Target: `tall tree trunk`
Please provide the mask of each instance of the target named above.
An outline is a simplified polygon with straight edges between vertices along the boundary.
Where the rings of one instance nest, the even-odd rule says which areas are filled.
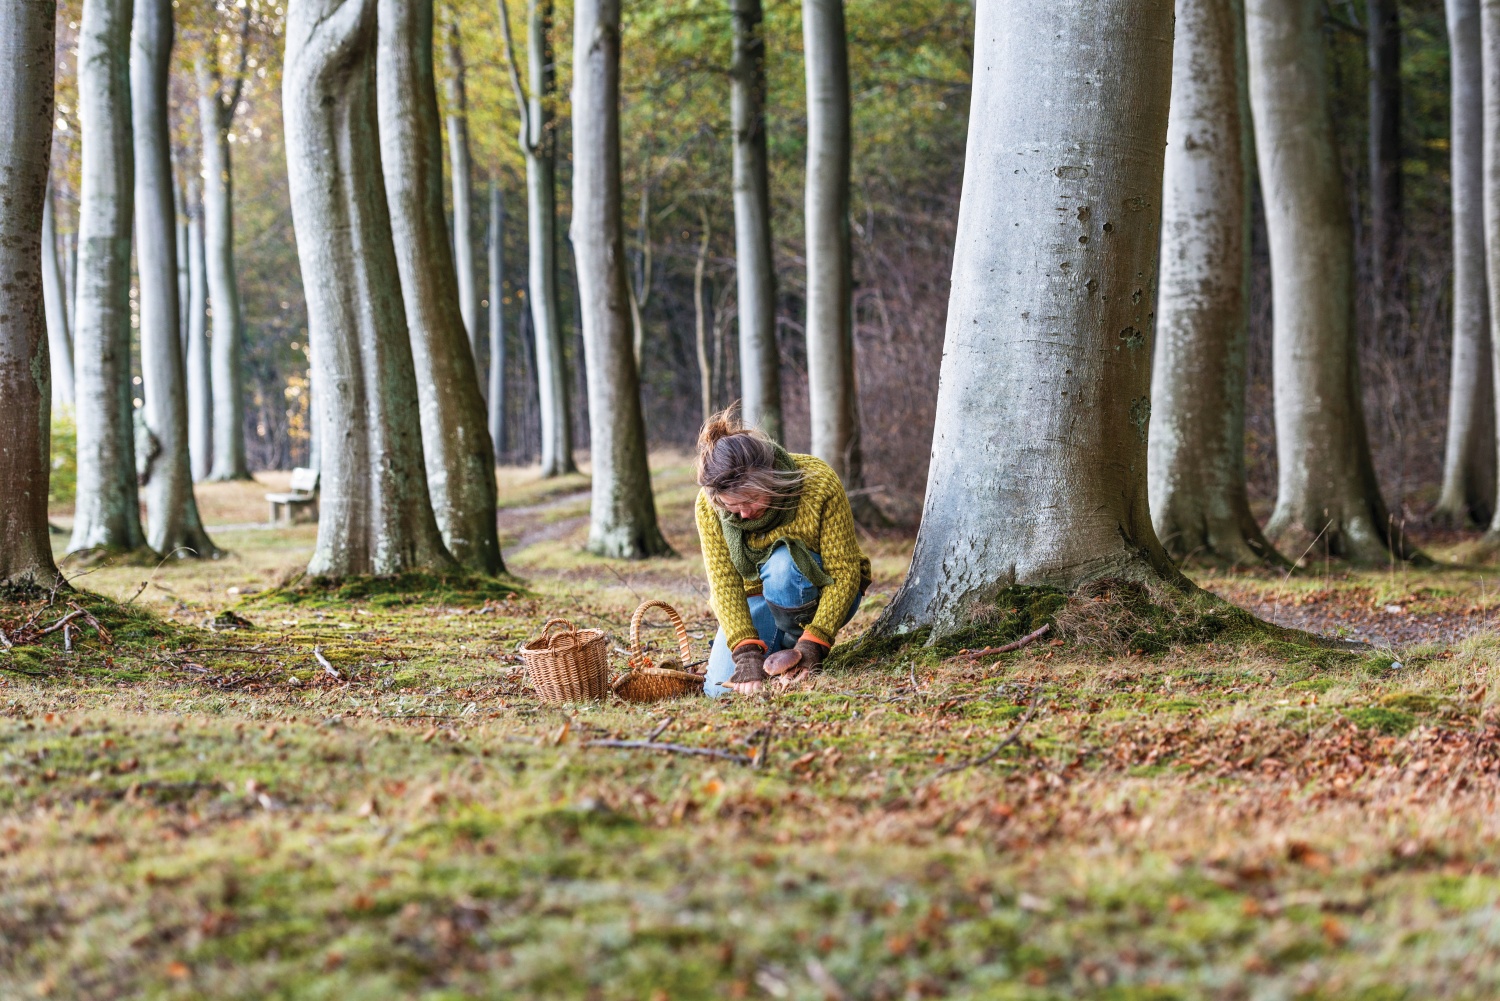
[[[489,238],[488,253],[489,304],[488,321],[489,353],[487,406],[488,412],[488,428],[494,453],[494,462],[499,463],[504,450],[506,338],[504,308],[504,197],[499,182],[492,180],[490,186]]]
[[[572,242],[574,246],[585,352],[592,461],[592,497],[588,550],[600,556],[632,559],[671,554],[671,549],[659,531],[653,497],[638,379],[633,353],[622,210],[619,104],[620,44],[620,0],[575,0],[572,111],[574,136]]]
[[[1279,477],[1277,503],[1265,535],[1283,553],[1296,560],[1313,551],[1366,563],[1386,563],[1391,549],[1408,556],[1404,533],[1394,531],[1375,479],[1360,396],[1357,349],[1353,320],[1353,252],[1351,228],[1331,116],[1321,30],[1322,6],[1314,0],[1246,0],[1250,91],[1272,268],[1275,412]]]
[[[177,164],[174,156],[172,162],[174,216],[176,227],[175,247],[177,259],[178,304],[179,308],[178,325],[181,355],[186,359],[188,350],[189,320],[187,306],[191,292],[188,255],[190,239],[188,232],[188,221],[182,188],[177,179]]]
[[[377,87],[383,174],[421,411],[422,445],[433,509],[448,550],[460,563],[485,574],[503,571],[496,522],[496,490],[493,455],[476,363],[460,308],[461,281],[454,274],[453,257],[446,253],[442,182],[442,148],[433,59],[433,0],[378,0]],[[459,247],[468,242],[461,222],[467,218],[467,208],[456,220]]]
[[[1367,17],[1369,128],[1369,161],[1371,192],[1371,223],[1372,271],[1375,281],[1378,318],[1383,328],[1400,320],[1396,308],[1401,298],[1402,172],[1401,137],[1401,30],[1398,0],[1367,0]],[[1393,337],[1393,331],[1384,329],[1385,336]]]
[[[1486,289],[1500,290],[1500,0],[1480,0],[1480,49],[1482,109],[1481,115],[1482,161],[1481,199],[1484,231]],[[1500,294],[1488,294],[1487,298],[1490,339],[1492,394],[1496,406],[1500,407],[1500,347],[1495,336],[1500,329]],[[1497,500],[1487,535],[1489,544],[1500,543],[1500,495]],[[1500,412],[1495,421],[1500,426]],[[1500,447],[1500,433],[1495,444]]]
[[[0,508],[0,584],[54,586],[59,576],[51,553],[47,516],[49,477],[50,406],[48,324],[44,302],[42,246],[43,217],[49,200],[48,177],[53,121],[56,5],[50,0],[0,0],[0,123],[0,401],[0,480],[7,498]]]
[[[828,463],[850,489],[862,486],[862,462],[852,336],[852,282],[848,212],[850,175],[850,96],[843,0],[802,0],[808,125],[805,203],[807,276],[806,331],[812,453]]]
[[[60,263],[55,228],[54,195],[49,185],[44,204],[41,238],[41,272],[51,372],[51,402],[55,409],[58,405],[72,409],[75,398],[72,343],[62,270]]]
[[[1160,274],[1148,462],[1150,508],[1156,535],[1174,559],[1249,566],[1277,559],[1250,510],[1243,462],[1248,320],[1250,206],[1250,132],[1241,0],[1177,0],[1172,91],[1164,172]]]
[[[68,551],[98,550],[122,552],[144,548],[145,539],[140,522],[133,435],[131,346],[130,271],[134,170],[131,131],[130,60],[131,0],[85,0],[80,19],[78,51],[81,176],[79,223],[79,269],[74,346],[77,431],[77,469],[75,519]]]
[[[783,439],[779,356],[775,324],[776,289],[772,249],[765,113],[766,87],[762,0],[732,0],[734,47],[731,68],[731,122],[733,134],[734,198],[742,410],[743,419],[777,440]]]
[[[322,433],[320,514],[317,544],[307,571],[314,576],[385,575],[421,568],[445,570],[456,566],[444,545],[431,506],[424,468],[416,381],[383,182],[376,105],[376,0],[292,0],[287,11],[283,102],[291,202],[306,295],[316,404]]]
[[[628,286],[632,328],[632,348],[639,377],[643,378],[644,349],[646,336],[644,312],[652,292],[652,245],[650,211],[650,197],[651,187],[649,181],[642,186],[638,218],[637,239],[640,246],[637,280]]]
[[[1458,527],[1470,522],[1487,526],[1495,510],[1496,488],[1495,394],[1491,371],[1488,291],[1485,271],[1484,198],[1483,72],[1480,41],[1480,0],[1447,0],[1447,16],[1451,58],[1451,146],[1453,254],[1453,343],[1448,422],[1443,482],[1435,514]]]
[[[173,42],[172,0],[135,0],[131,50],[131,85],[135,166],[134,189],[139,287],[139,328],[144,401],[143,416],[152,447],[143,479],[148,513],[147,544],[165,556],[218,557],[218,550],[202,527],[193,491],[189,455],[186,385],[179,313],[174,185],[170,156],[167,92],[169,63]]]
[[[476,369],[483,363],[484,333],[480,325],[478,280],[474,251],[473,212],[473,188],[469,139],[467,128],[466,70],[457,25],[450,25],[448,35],[448,56],[451,74],[448,81],[448,107],[447,124],[453,204],[453,233],[459,307]]]
[[[202,206],[197,181],[189,178],[187,199],[188,225],[189,294],[187,300],[188,344],[186,357],[190,461],[194,482],[209,479],[212,467],[213,406],[210,353],[207,337],[207,294],[205,248]]]
[[[699,205],[701,235],[695,263],[693,283],[696,355],[699,373],[701,419],[706,422],[714,411],[712,393],[713,369],[709,353],[707,313],[704,300],[704,281],[711,234],[709,217],[706,207]]]
[[[196,65],[203,162],[203,211],[209,300],[212,316],[211,362],[213,410],[213,463],[209,479],[217,481],[249,479],[244,440],[243,329],[234,253],[232,164],[229,132],[239,100],[244,73],[243,47],[239,72],[227,85],[221,74],[216,49],[211,43]],[[241,31],[248,31],[248,21]]]
[[[1071,586],[1102,576],[1178,579],[1152,529],[1147,502],[1146,461],[1152,316],[1159,233],[1159,206],[1172,65],[1173,6],[1170,0],[1112,0],[1086,5],[1019,0],[978,5],[972,103],[931,465],[924,511],[910,572],[876,629],[889,635],[928,626],[947,633],[986,613],[996,592],[1010,584]]]
[[[76,298],[78,255],[78,233],[63,234],[64,251],[63,260],[63,271],[66,321],[71,345],[76,335]]]
[[[507,60],[518,104],[523,110],[519,140],[526,163],[528,214],[528,290],[535,345],[541,432],[541,472],[544,478],[576,472],[572,441],[572,422],[558,286],[555,162],[556,158],[555,67],[552,48],[553,0],[528,0],[528,86],[522,86],[517,72],[505,0],[500,1]]]

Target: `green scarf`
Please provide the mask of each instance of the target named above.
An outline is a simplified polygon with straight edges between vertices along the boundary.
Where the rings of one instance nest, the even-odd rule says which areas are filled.
[[[725,510],[718,513],[722,531],[732,563],[744,579],[754,580],[778,543],[786,545],[796,567],[809,582],[821,589],[835,582],[813,558],[812,551],[800,540],[782,537],[773,539],[765,548],[755,548],[749,544],[749,536],[766,534],[794,519],[800,498],[800,486],[798,495],[781,499],[781,506],[769,508],[757,518],[749,521]],[[775,455],[773,468],[785,472],[799,472],[800,468],[781,445],[773,444]]]

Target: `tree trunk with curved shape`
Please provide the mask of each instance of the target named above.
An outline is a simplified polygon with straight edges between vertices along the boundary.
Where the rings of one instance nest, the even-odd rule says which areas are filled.
[[[747,423],[759,427],[778,442],[783,438],[779,356],[775,323],[776,288],[772,247],[765,111],[766,91],[764,38],[762,32],[763,14],[761,0],[730,0],[735,34],[730,76],[733,144],[733,176],[742,414]]]
[[[1160,272],[1148,465],[1150,507],[1157,536],[1173,559],[1236,566],[1280,562],[1249,509],[1244,458],[1244,428],[1248,325],[1250,206],[1249,114],[1241,0],[1177,0],[1172,92],[1164,172]]]
[[[1285,556],[1299,561],[1312,552],[1368,564],[1385,564],[1393,553],[1405,557],[1416,553],[1389,517],[1376,482],[1361,401],[1353,310],[1354,256],[1351,225],[1332,121],[1322,39],[1322,6],[1314,0],[1246,0],[1250,95],[1272,267],[1274,347],[1273,362],[1279,496],[1265,535]]]
[[[168,71],[173,41],[172,0],[135,0],[131,50],[131,82],[135,168],[135,226],[139,284],[139,326],[145,426],[152,445],[143,480],[148,515],[147,544],[165,556],[217,557],[220,553],[205,531],[196,506],[189,457],[187,390],[180,328],[174,187],[170,156],[167,93]]]
[[[51,551],[47,515],[50,467],[50,407],[48,321],[43,297],[42,222],[50,196],[48,177],[53,127],[56,5],[48,0],[0,0],[0,92],[7,96],[0,103],[0,398],[6,402],[0,417],[0,480],[7,496],[0,508],[0,585],[53,587],[60,579]]]
[[[1173,4],[1168,0],[1116,0],[1086,5],[1019,0],[977,6],[974,83],[931,466],[922,522],[907,579],[875,630],[893,635],[931,626],[938,635],[956,630],[990,611],[995,594],[1011,584],[1065,587],[1102,577],[1180,580],[1152,530],[1147,501],[1146,460],[1150,400],[1152,307],[1157,264],[1160,197],[1172,64]]]
[[[211,360],[213,411],[213,462],[209,480],[220,481],[249,479],[244,440],[243,359],[243,325],[233,248],[234,238],[232,165],[229,132],[236,112],[246,70],[249,25],[247,16],[241,31],[240,65],[232,79],[226,82],[220,69],[216,46],[211,41],[196,64],[203,167],[203,218],[209,301],[212,314]]]
[[[1366,33],[1368,64],[1368,84],[1371,271],[1374,279],[1377,323],[1388,340],[1397,336],[1393,328],[1401,322],[1399,307],[1402,297],[1402,215],[1403,193],[1401,135],[1402,113],[1401,62],[1401,24],[1398,0],[1366,0]]]
[[[448,54],[449,65],[447,126],[453,206],[453,241],[459,304],[463,323],[477,371],[484,357],[484,332],[480,325],[479,310],[480,299],[474,250],[473,211],[473,187],[467,117],[466,69],[457,25],[449,25]]]
[[[573,210],[571,234],[576,257],[591,421],[592,495],[588,550],[600,556],[633,559],[672,554],[657,523],[647,453],[646,436],[633,349],[623,230],[619,116],[620,0],[576,0],[574,5],[573,164]]]
[[[577,471],[572,448],[572,421],[558,291],[556,235],[557,218],[555,168],[556,153],[555,70],[551,40],[553,0],[531,0],[528,4],[528,86],[521,85],[511,38],[506,0],[500,0],[501,23],[512,86],[522,113],[519,140],[525,161],[528,210],[528,295],[534,334],[541,431],[541,474],[547,478]]]
[[[421,413],[422,446],[433,510],[449,552],[460,564],[489,575],[503,570],[496,522],[496,490],[493,454],[475,360],[460,307],[462,282],[455,275],[453,257],[447,253],[442,190],[442,148],[433,60],[434,0],[378,0],[377,86],[382,168]],[[467,237],[462,226],[456,230],[460,246]]]
[[[488,332],[489,342],[487,407],[488,427],[494,453],[494,460],[498,465],[504,452],[506,339],[504,315],[504,201],[502,189],[496,180],[490,183],[488,267],[489,293]]]
[[[129,296],[134,174],[131,131],[130,60],[131,3],[127,0],[85,0],[80,20],[78,49],[81,174],[79,222],[79,265],[74,346],[77,432],[77,470],[75,516],[69,551],[129,552],[146,547],[139,514],[131,396],[131,313]]]
[[[1483,80],[1479,0],[1447,0],[1447,16],[1451,70],[1451,160],[1453,252],[1453,340],[1448,417],[1443,482],[1435,514],[1450,525],[1488,524],[1495,510],[1497,474],[1494,383],[1491,375],[1489,313],[1483,206]]]
[[[843,0],[802,0],[808,124],[805,205],[807,275],[806,332],[812,453],[827,462],[839,475],[847,489],[862,487],[862,461],[853,349],[851,252],[848,215],[850,174],[850,94]]]
[[[208,480],[212,467],[213,406],[210,349],[207,337],[207,297],[205,245],[202,209],[197,181],[190,179],[188,184],[187,205],[188,264],[189,270],[187,309],[188,340],[186,357],[190,461],[194,482]]]
[[[68,311],[65,302],[66,291],[55,232],[54,193],[49,185],[44,204],[41,239],[41,273],[50,361],[52,405],[72,409],[75,399],[72,342]]]
[[[430,502],[423,460],[416,382],[383,182],[376,105],[376,0],[292,0],[287,11],[283,102],[291,202],[307,304],[315,396],[321,431],[321,490],[317,545],[307,570],[313,576],[389,575],[417,569],[450,570],[457,566],[443,544]]]

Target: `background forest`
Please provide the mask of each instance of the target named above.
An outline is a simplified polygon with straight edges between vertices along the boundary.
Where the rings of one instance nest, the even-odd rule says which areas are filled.
[[[966,133],[973,24],[973,5],[942,0],[860,0],[847,5],[853,112],[854,319],[866,477],[883,510],[899,523],[915,524],[926,477]],[[690,445],[702,414],[698,336],[703,328],[713,409],[739,397],[729,119],[730,15],[725,5],[704,0],[625,2],[622,47],[622,149],[629,255],[643,322],[642,389],[652,447]],[[1431,511],[1441,477],[1451,341],[1447,41],[1441,0],[1401,2],[1401,289],[1385,322],[1377,322],[1370,257],[1368,61],[1363,5],[1330,3],[1325,30],[1341,155],[1356,226],[1358,325],[1366,409],[1379,482],[1396,516],[1417,527]],[[250,469],[284,469],[309,462],[307,331],[287,184],[281,117],[282,7],[260,0],[238,7],[183,5],[171,87],[177,168],[184,187],[201,150],[195,61],[212,44],[229,70],[247,30],[246,79],[231,127],[237,270],[244,322],[244,436]],[[438,73],[448,85],[458,70],[451,39],[461,53],[474,184],[470,223],[482,290],[492,183],[498,186],[506,214],[502,309],[507,341],[505,429],[496,449],[511,464],[535,462],[541,437],[526,292],[525,198],[515,99],[507,78],[496,4],[462,0],[439,5]],[[768,136],[780,345],[789,447],[808,447],[802,237],[806,122],[800,3],[772,0],[765,5]],[[1252,269],[1246,459],[1252,502],[1263,517],[1275,494],[1275,429],[1272,417],[1270,276],[1257,184]],[[588,447],[588,426],[573,261],[566,238],[569,209],[569,15],[565,4],[556,11],[559,135],[560,284],[577,447]],[[76,0],[60,4],[58,121],[54,154],[57,226],[64,248],[75,225],[77,191]],[[439,85],[446,128],[453,120],[453,89]],[[54,437],[65,469],[66,433]]]

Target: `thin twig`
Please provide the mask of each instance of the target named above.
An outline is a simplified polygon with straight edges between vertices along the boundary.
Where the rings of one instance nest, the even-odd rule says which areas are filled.
[[[730,761],[744,765],[753,765],[752,759],[743,755],[711,748],[693,747],[677,744],[638,740],[595,739],[582,742],[581,747],[601,747],[663,751],[679,754],[708,757]]]
[[[172,655],[177,656],[198,653],[258,652],[264,652],[267,648],[262,645],[251,647],[193,647],[175,651]]]
[[[1044,624],[1039,628],[1015,641],[996,647],[987,647],[979,650],[961,651],[961,655],[971,659],[1016,651],[1027,646],[1046,635],[1050,630],[1050,624]]]
[[[71,612],[51,625],[38,631],[35,635],[38,637],[46,635],[64,628],[72,620],[86,614],[82,609]]]
[[[653,742],[675,722],[674,718],[669,716],[654,729],[646,738],[647,743]]]
[[[342,677],[325,656],[321,653],[321,647],[315,645],[313,652],[314,657],[327,673],[337,680],[343,680]]]
[[[66,653],[73,653],[72,626],[65,622],[63,626],[64,649]]]
[[[1005,749],[1015,742],[1039,706],[1041,693],[1039,688],[1031,700],[1027,710],[1007,735],[992,749],[984,755],[943,768],[919,785],[918,789],[930,784],[940,778],[960,771],[986,764],[993,760]]]
[[[3,645],[6,650],[11,650],[14,648],[12,643],[3,630],[0,630],[0,645]]]

